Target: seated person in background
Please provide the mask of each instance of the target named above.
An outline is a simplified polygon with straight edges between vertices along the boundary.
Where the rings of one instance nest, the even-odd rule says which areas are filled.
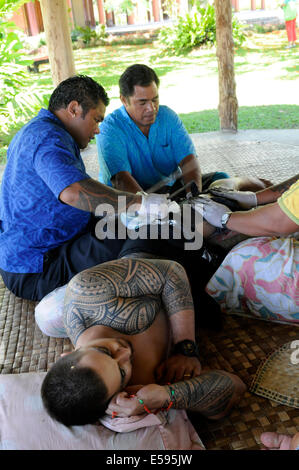
[[[234,247],[224,260],[207,285],[206,290],[220,305],[223,312],[252,314],[267,319],[299,323],[299,302],[298,295],[299,273],[299,241],[297,232],[299,231],[299,180],[297,175],[287,181],[257,193],[244,193],[217,191],[223,197],[242,199],[249,206],[263,205],[253,210],[230,213],[226,206],[203,198],[197,198],[203,203],[203,215],[206,220],[218,227],[223,227],[252,236],[257,236],[261,238],[250,238]],[[285,235],[294,235],[289,238]]]
[[[46,376],[42,386],[43,402],[50,415],[67,426],[94,423],[106,413],[120,417],[135,415],[162,408],[192,409],[211,419],[218,419],[226,415],[233,405],[237,403],[246,389],[244,383],[235,375],[219,370],[203,372],[199,359],[199,352],[195,343],[194,310],[188,280],[184,269],[176,262],[166,260],[122,259],[109,262],[87,270],[75,276],[69,284],[65,300],[64,319],[66,330],[76,350],[57,360]]]
[[[107,203],[118,209],[118,196],[126,196],[127,205],[136,204],[140,207],[141,196],[117,191],[92,179],[87,173],[80,152],[99,131],[98,123],[103,120],[109,100],[104,88],[88,76],[75,76],[62,81],[53,92],[50,98],[48,109],[41,109],[39,113],[16,134],[9,146],[7,154],[8,158],[1,186],[0,203],[0,273],[7,288],[20,297],[32,300],[39,300],[54,289],[67,283],[71,277],[82,270],[117,257],[123,243],[123,240],[99,240],[94,233],[96,221],[94,215],[99,205]],[[147,204],[148,198],[143,195],[141,210],[147,213],[151,210]]]
[[[116,189],[128,191],[134,193],[147,190],[153,186],[156,193],[158,189],[168,192],[173,192],[181,185],[194,181],[200,192],[206,189],[213,181],[229,177],[226,173],[218,172],[201,175],[200,164],[192,141],[181,121],[175,112],[166,106],[159,106],[159,79],[154,70],[144,64],[136,64],[127,68],[120,78],[119,83],[122,106],[106,117],[100,127],[101,133],[96,136],[100,170],[99,180],[104,184],[113,185]],[[240,178],[235,181],[235,188],[257,190],[265,187],[264,183],[258,179]],[[173,186],[174,180],[178,180],[177,185]]]

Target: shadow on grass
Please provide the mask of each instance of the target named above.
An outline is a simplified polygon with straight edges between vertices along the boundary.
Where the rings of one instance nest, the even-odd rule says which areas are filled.
[[[238,129],[299,129],[299,106],[295,105],[272,105],[269,106],[240,107],[238,113]],[[207,110],[179,115],[189,133],[200,133],[220,130],[218,109],[213,109],[211,110]]]

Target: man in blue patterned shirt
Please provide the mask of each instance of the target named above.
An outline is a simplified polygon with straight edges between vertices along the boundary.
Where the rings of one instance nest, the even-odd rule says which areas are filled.
[[[153,205],[149,206],[147,197],[116,191],[90,178],[85,169],[80,152],[99,131],[99,123],[103,120],[109,100],[104,88],[88,76],[74,76],[60,83],[51,95],[48,110],[44,109],[18,132],[10,144],[7,154],[7,163],[2,183],[0,197],[0,272],[7,287],[18,296],[33,300],[39,300],[57,287],[65,284],[77,273],[87,268],[116,258],[124,240],[99,240],[94,233],[95,224],[97,220],[94,214],[99,204],[111,204],[116,210],[118,206],[118,196],[126,196],[127,207],[133,204],[147,213],[153,210]]]

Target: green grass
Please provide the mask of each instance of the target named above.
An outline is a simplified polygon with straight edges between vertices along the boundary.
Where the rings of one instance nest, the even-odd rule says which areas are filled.
[[[273,105],[271,106],[265,106],[239,107],[238,114],[238,129],[285,129],[287,120],[287,129],[299,128],[299,113],[298,106],[294,105]],[[186,114],[180,114],[180,117],[189,133],[198,133],[215,131],[219,131],[219,117],[217,109],[207,110]]]
[[[101,83],[107,91],[111,100],[107,113],[120,106],[118,84],[119,77],[126,67],[134,63],[144,63],[154,68],[160,78],[160,102],[173,108],[181,117],[189,133],[219,131],[218,104],[218,66],[215,47],[205,47],[180,56],[169,57],[160,55],[157,42],[150,44],[128,45],[114,45],[74,51],[75,63],[77,72],[89,75]],[[239,105],[238,122],[238,129],[276,129],[299,128],[298,88],[299,82],[299,44],[296,49],[286,50],[285,46],[287,42],[285,29],[265,33],[249,32],[246,42],[235,51],[235,71],[237,96]],[[40,74],[28,74],[28,79],[45,87],[50,94],[53,88],[49,64],[40,66]],[[12,126],[8,135],[0,134],[0,162],[5,160],[7,146],[23,122],[19,122],[17,126]]]

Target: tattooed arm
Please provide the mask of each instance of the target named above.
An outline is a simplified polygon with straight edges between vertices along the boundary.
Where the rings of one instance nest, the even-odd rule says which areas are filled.
[[[246,387],[242,380],[235,375],[219,370],[213,370],[201,374],[201,375],[192,379],[175,383],[170,385],[162,386],[154,384],[147,385],[139,389],[136,395],[137,399],[141,399],[147,407],[151,410],[162,408],[167,408],[172,401],[172,407],[176,409],[188,409],[191,411],[195,411],[210,419],[219,419],[225,416],[234,404],[236,404],[246,390]],[[143,404],[123,392],[113,398],[110,403],[107,411],[109,415],[114,411],[120,416],[129,416],[144,413]]]
[[[164,260],[121,259],[99,265],[77,274],[70,282],[66,293],[64,311],[64,321],[68,334],[74,345],[85,330],[95,325],[108,326],[122,333],[133,335],[146,330],[153,322],[157,313],[162,309],[162,301],[171,325],[175,343],[184,339],[194,340],[194,309],[188,279],[183,267],[176,262]]]
[[[72,184],[64,189],[60,194],[60,200],[66,204],[82,210],[94,213],[99,205],[100,204],[110,204],[114,209],[118,209],[118,196],[125,196],[127,207],[133,204],[138,204],[138,209],[141,202],[141,197],[131,193],[118,191],[95,180],[91,178],[88,178]]]
[[[287,190],[289,189],[289,187],[299,179],[299,174],[298,174],[293,177],[287,180],[260,191],[256,193],[257,199],[257,204],[260,205],[276,202],[279,197]]]

